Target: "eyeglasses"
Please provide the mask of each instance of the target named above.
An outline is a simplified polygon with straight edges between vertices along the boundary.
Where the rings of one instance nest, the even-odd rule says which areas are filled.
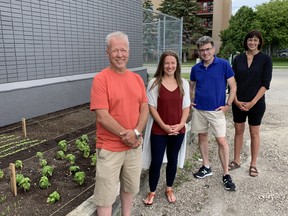
[[[213,47],[209,47],[211,48],[201,49],[200,48],[199,52],[202,53],[208,52],[213,49]]]

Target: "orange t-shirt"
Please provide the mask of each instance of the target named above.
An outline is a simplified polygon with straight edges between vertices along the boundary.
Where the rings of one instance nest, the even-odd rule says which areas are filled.
[[[141,105],[148,102],[144,83],[142,79],[139,75],[128,70],[125,73],[121,74],[115,72],[109,68],[106,68],[95,76],[92,84],[91,93],[90,110],[93,111],[97,109],[107,109],[110,115],[126,129],[134,129],[136,126],[139,118]],[[98,123],[96,118],[96,128],[97,126],[96,135],[97,137],[96,148],[101,148],[112,151],[124,151],[131,148],[123,143],[120,138],[107,130],[99,123]]]

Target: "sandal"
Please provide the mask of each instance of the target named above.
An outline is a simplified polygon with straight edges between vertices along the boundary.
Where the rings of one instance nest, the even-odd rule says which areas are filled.
[[[229,171],[240,168],[241,166],[241,165],[234,161],[233,161],[228,165],[228,169]]]
[[[169,203],[175,203],[176,202],[176,198],[173,192],[173,189],[167,189],[165,192],[166,197]]]
[[[249,171],[249,175],[252,177],[257,177],[259,173],[258,172],[257,168],[254,166],[250,166]]]
[[[143,201],[146,206],[151,206],[153,203],[155,195],[156,195],[155,192],[149,192],[146,199],[144,200]]]

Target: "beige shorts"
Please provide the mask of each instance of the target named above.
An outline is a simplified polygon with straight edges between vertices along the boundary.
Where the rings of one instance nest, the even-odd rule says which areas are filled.
[[[225,114],[221,111],[208,111],[198,110],[194,108],[193,109],[191,124],[191,132],[196,134],[201,133],[208,133],[209,126],[212,132],[212,134],[216,137],[225,137],[226,135],[226,121]]]
[[[119,192],[119,181],[121,190],[132,194],[136,194],[139,192],[140,182],[141,169],[142,157],[142,148],[138,148],[120,152],[114,152],[103,149],[97,149],[96,179],[94,192],[94,196],[97,206],[110,206],[114,203]]]

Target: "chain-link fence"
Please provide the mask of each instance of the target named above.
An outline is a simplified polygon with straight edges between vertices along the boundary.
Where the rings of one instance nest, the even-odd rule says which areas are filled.
[[[160,57],[162,52],[166,50],[172,50],[176,52],[179,57],[181,63],[182,57],[182,29],[183,23],[182,19],[180,19],[161,13],[150,10],[144,9],[143,16],[143,59],[144,63],[148,63],[152,65],[158,63]]]

